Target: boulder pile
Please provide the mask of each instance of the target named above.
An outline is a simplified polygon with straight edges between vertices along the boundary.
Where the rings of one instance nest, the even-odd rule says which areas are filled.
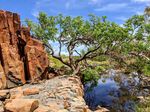
[[[48,59],[47,53],[46,53],[42,42],[34,38],[30,35],[30,29],[26,27],[21,26],[20,17],[18,14],[6,11],[0,10],[0,89],[16,87],[16,86],[24,84],[29,80],[29,81],[34,82],[39,78],[44,75],[45,71],[49,64]]]
[[[79,77],[74,76],[59,76],[52,79],[46,80],[39,83],[33,85],[29,84],[26,84],[22,86],[10,89],[0,90],[0,104],[1,104],[0,108],[0,112],[90,112],[90,111],[86,105],[84,100],[83,97],[84,93],[83,92],[83,87]]]
[[[58,76],[48,80],[42,81],[40,83],[32,84],[26,84],[22,86],[13,88],[11,89],[0,90],[0,112],[106,112],[110,111],[106,109],[99,106],[98,109],[99,110],[91,111],[86,104],[84,99],[83,98],[84,95],[83,86],[81,82],[79,77],[75,76],[68,76],[62,75],[64,76]]]

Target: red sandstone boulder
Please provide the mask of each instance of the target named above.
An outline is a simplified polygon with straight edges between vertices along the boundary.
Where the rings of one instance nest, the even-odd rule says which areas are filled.
[[[20,28],[20,18],[18,14],[6,11],[7,12],[3,11],[0,11],[0,35],[1,33],[0,39],[0,43],[8,43],[12,45],[17,48],[18,47],[17,44],[18,40],[17,33],[16,33]]]
[[[18,42],[17,32],[20,28],[20,18],[18,14],[6,11],[6,15],[8,23],[8,26],[10,27],[8,27],[11,39],[10,37],[10,41],[11,45],[14,45],[12,46],[18,48],[17,44]]]
[[[32,49],[29,47],[32,46],[33,46],[37,48],[37,49],[45,52],[43,43],[40,41],[36,39],[30,37],[27,42],[27,45],[25,46],[29,46],[25,48],[25,51],[28,52],[28,50]]]
[[[28,88],[24,90],[23,91],[23,95],[25,95],[25,96],[38,94],[40,91],[40,89],[36,88]]]
[[[13,13],[13,19],[14,31],[16,32],[21,29],[21,26],[20,17],[17,13]]]
[[[8,29],[8,26],[6,14],[4,11],[0,11],[0,43],[10,43],[10,37]]]
[[[31,38],[30,33],[30,28],[28,27],[22,27],[21,30],[21,39],[25,42],[26,42]]]
[[[49,62],[48,64],[48,58],[47,54],[44,50],[44,48],[41,42],[34,39],[30,39],[27,43],[26,48],[25,46],[26,61],[28,70],[28,74],[29,74],[32,81],[33,82],[43,74],[45,70],[48,66]]]
[[[24,95],[23,96],[23,91],[22,87],[18,87],[10,89],[9,93],[10,95],[10,99],[21,99]]]
[[[24,84],[26,82],[25,79],[24,70],[24,66],[23,62],[19,60],[19,54],[18,56],[16,48],[13,48],[12,46],[5,43],[2,43],[1,46],[2,62],[4,66],[5,75],[6,75],[8,81],[7,82],[7,87],[9,88],[15,86],[17,84]]]
[[[44,106],[41,106],[41,105],[33,112],[50,112],[50,109],[48,107]]]
[[[47,54],[44,49],[43,43],[36,39],[33,39],[31,35],[30,34],[30,28],[22,27],[21,28],[20,17],[18,14],[7,11],[4,11],[0,10],[0,63],[0,89],[8,87],[9,88],[22,84],[26,83],[26,79],[27,80],[31,79],[33,83],[36,79],[40,77],[46,73],[45,70],[48,66],[48,59]]]
[[[10,97],[9,92],[9,90],[0,90],[0,101],[4,101],[6,99]]]
[[[6,88],[6,78],[2,65],[0,63],[0,89],[2,89]]]
[[[0,29],[7,29],[8,27],[6,16],[6,15],[5,11],[0,10]]]
[[[4,108],[6,112],[33,112],[37,107],[38,109],[39,104],[38,100],[32,99],[15,99],[11,100],[7,100]]]

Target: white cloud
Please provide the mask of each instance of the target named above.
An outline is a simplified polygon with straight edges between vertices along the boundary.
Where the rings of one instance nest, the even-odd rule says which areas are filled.
[[[138,15],[142,15],[143,13],[143,11],[136,11],[137,16]]]
[[[124,25],[123,24],[119,24],[120,27],[124,27]]]
[[[50,0],[37,0],[35,4],[35,7],[38,8],[45,6],[47,6],[50,2]]]
[[[112,3],[114,4],[109,4],[104,6],[100,8],[95,9],[95,11],[117,11],[118,9],[118,11],[128,6],[128,4],[126,3]]]
[[[102,0],[90,0],[89,3],[90,4],[96,5],[100,5],[102,2]]]
[[[100,0],[91,0],[92,3],[96,3]]]
[[[150,2],[150,0],[131,0],[134,2]]]
[[[68,9],[69,9],[71,4],[69,3],[71,2],[66,2],[65,6],[67,10]]]
[[[150,0],[131,0],[132,2],[139,3],[145,3],[146,5],[150,5]]]
[[[32,10],[31,14],[35,17],[37,17],[39,13],[41,7],[43,7],[47,6],[50,2],[50,0],[37,0],[35,3],[35,5]]]
[[[33,10],[32,13],[32,14],[34,17],[38,17],[39,13],[37,10]]]
[[[126,21],[128,18],[124,16],[123,16],[116,17],[117,20]]]

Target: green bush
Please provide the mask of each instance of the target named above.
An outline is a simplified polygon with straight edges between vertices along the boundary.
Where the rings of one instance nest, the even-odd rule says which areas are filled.
[[[150,112],[150,98],[145,101],[136,105],[136,112]]]
[[[98,71],[94,70],[96,69],[87,68],[87,69],[83,71],[83,82],[86,83],[90,82],[94,84],[97,84],[98,78],[99,80],[99,75]]]
[[[54,68],[59,69],[65,65],[60,61],[56,59],[51,56],[49,56],[49,59],[51,64],[50,65]]]
[[[146,76],[150,76],[150,64],[148,64],[144,66],[143,71]]]

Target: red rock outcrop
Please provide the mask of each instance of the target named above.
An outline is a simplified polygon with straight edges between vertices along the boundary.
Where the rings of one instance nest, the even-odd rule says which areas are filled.
[[[6,11],[4,11],[0,10],[0,89],[5,88],[11,88],[21,84],[25,84],[27,80],[31,80],[33,82],[39,78],[45,73],[45,71],[48,66],[48,59],[47,54],[43,45],[43,43],[38,40],[34,39],[30,34],[30,29],[25,27],[21,27],[20,17],[18,14]]]
[[[41,42],[37,40],[33,39],[29,39],[29,40],[26,45],[25,48],[25,52],[27,64],[27,69],[29,76],[32,79],[30,80],[34,82],[34,80],[38,77],[40,77],[43,72],[44,74],[44,71],[46,68],[48,64],[48,61],[47,54],[44,50],[43,52],[43,46]]]
[[[19,59],[19,55],[17,49],[11,45],[9,45],[5,43],[1,43],[1,47],[2,61],[4,65],[3,66],[5,73],[5,74],[7,78],[7,87],[10,88],[12,87],[16,84],[22,83],[23,84],[26,82],[25,79],[24,67],[24,63],[20,60]]]

